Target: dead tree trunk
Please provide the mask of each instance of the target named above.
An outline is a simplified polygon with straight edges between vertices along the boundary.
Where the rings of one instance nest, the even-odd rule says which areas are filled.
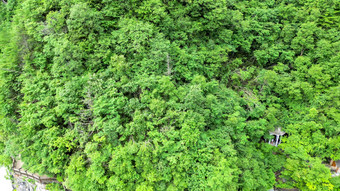
[[[170,76],[172,72],[171,71],[172,69],[171,64],[171,60],[169,54],[167,54],[167,73],[165,73],[169,76]]]

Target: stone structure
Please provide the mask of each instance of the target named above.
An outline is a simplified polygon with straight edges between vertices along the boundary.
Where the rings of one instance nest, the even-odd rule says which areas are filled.
[[[280,144],[281,142],[281,138],[279,138],[286,134],[285,132],[281,130],[281,127],[278,128],[273,131],[268,132],[271,134],[269,135],[275,135],[275,140],[273,139],[269,140],[269,142],[268,143],[274,146],[276,146]]]

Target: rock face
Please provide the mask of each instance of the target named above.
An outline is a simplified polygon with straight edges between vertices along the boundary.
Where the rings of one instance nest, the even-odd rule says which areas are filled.
[[[15,188],[19,191],[34,191],[35,186],[28,182],[24,180],[18,178],[14,180],[14,184]]]
[[[13,187],[16,188],[17,191],[48,191],[45,189],[45,185],[38,183],[31,182],[27,180],[24,179],[26,178],[18,177],[19,176],[15,177],[14,175],[14,180]]]
[[[22,161],[13,159],[12,170],[14,180],[14,184],[13,187],[15,187],[17,191],[47,191],[45,187],[47,183],[48,184],[54,182],[59,183],[56,179],[52,177],[52,178],[45,175],[41,175],[29,172],[23,169],[22,170],[23,163]]]

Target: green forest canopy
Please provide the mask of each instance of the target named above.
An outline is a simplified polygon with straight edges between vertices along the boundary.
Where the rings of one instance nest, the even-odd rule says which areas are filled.
[[[74,191],[93,190],[169,190],[266,190],[273,187],[296,188],[303,190],[340,190],[340,179],[331,177],[330,171],[323,163],[340,159],[340,82],[340,0],[334,0],[156,0],[7,0],[2,0],[0,7],[0,163],[8,166],[11,162],[11,157],[22,160],[29,171],[56,177],[68,188]],[[278,147],[271,146],[265,140],[271,139],[269,132],[280,126],[287,133]],[[62,189],[61,185],[55,184],[50,189]]]

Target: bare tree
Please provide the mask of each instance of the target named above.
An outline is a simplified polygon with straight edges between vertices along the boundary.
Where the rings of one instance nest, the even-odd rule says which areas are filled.
[[[172,71],[171,72],[172,69],[171,64],[171,60],[169,54],[167,54],[167,73],[166,73],[169,77],[171,75]]]

